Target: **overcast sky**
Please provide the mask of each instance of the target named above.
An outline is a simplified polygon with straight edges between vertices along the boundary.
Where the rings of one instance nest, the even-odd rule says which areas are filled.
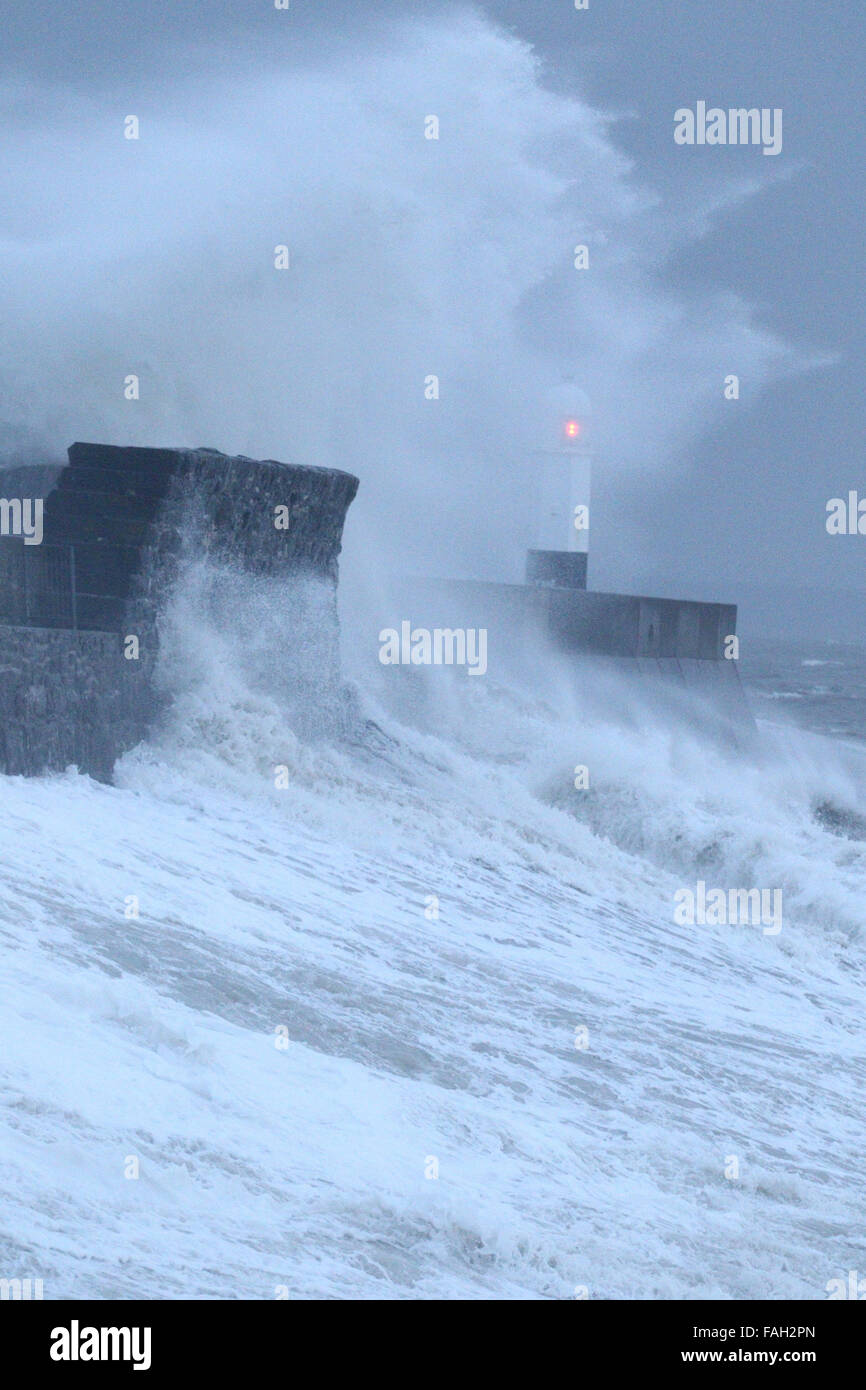
[[[863,84],[866,7],[858,0],[799,5],[787,0],[592,0],[584,13],[567,0],[491,0],[473,7],[402,0],[293,0],[285,13],[265,0],[3,0],[1,57],[6,186],[0,214],[4,340],[0,368],[5,446],[61,453],[73,437],[156,444],[195,444],[352,468],[362,480],[343,573],[381,537],[390,557],[417,568],[513,579],[521,574],[536,397],[568,371],[589,391],[596,412],[591,585],[741,602],[742,626],[866,639],[865,537],[828,537],[824,524],[826,500],[866,486],[863,464]],[[696,105],[783,109],[783,152],[767,158],[758,147],[681,147],[673,141],[675,109]],[[285,277],[273,268],[273,246],[285,241],[293,256]],[[122,400],[126,373],[141,374],[141,400]],[[741,400],[723,399],[725,374],[740,375]],[[426,374],[440,375],[440,401],[422,399]],[[590,270],[573,269],[575,243],[590,245]],[[423,140],[424,116],[440,116],[440,141]],[[141,118],[139,141],[122,139],[128,113]]]

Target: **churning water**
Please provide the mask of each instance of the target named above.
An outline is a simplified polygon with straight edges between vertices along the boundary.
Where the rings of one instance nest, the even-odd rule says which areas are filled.
[[[178,591],[165,627],[163,679],[173,700],[151,740],[122,759],[114,788],[76,774],[2,780],[0,894],[3,1275],[44,1278],[45,1297],[443,1297],[824,1298],[826,1281],[864,1265],[861,1095],[866,1077],[862,1005],[866,960],[866,763],[855,745],[782,722],[784,701],[755,700],[761,735],[748,750],[673,724],[635,698],[628,719],[594,708],[561,671],[523,691],[433,671],[413,674],[418,700],[391,700],[390,671],[357,662],[364,634],[344,631],[344,656],[356,686],[345,716],[299,734],[280,639],[300,607],[290,586],[251,586],[240,605],[214,603],[194,570]],[[752,926],[675,925],[673,893],[699,879],[723,886],[782,888],[785,924],[777,937]],[[801,653],[777,669],[777,690],[811,679]],[[574,789],[574,765],[589,768],[590,788]]]

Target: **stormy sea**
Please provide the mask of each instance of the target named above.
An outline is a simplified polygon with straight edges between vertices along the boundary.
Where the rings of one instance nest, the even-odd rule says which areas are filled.
[[[376,665],[374,636],[357,614],[342,618],[346,717],[300,731],[279,640],[294,602],[291,585],[250,586],[243,603],[219,604],[194,572],[181,583],[166,617],[160,663],[167,710],[148,740],[122,757],[111,786],[77,772],[1,780],[0,926],[2,1270],[43,1282],[44,1298],[816,1299],[864,1260],[861,1098],[866,1080],[862,1019],[866,948],[866,654],[853,649],[750,643],[741,667],[757,729],[731,740],[706,720],[673,721],[637,690],[600,707],[577,670],[543,669],[524,687],[430,669],[400,675]],[[783,927],[678,924],[673,895],[694,883],[782,891]],[[576,787],[575,765],[589,769],[589,785]]]

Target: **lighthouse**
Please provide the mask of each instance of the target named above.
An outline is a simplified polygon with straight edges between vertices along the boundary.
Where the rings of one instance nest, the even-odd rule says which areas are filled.
[[[541,416],[541,446],[533,455],[534,472],[533,476],[534,496],[532,548],[527,551],[526,579],[528,584],[573,589],[586,589],[590,519],[591,413],[588,396],[570,380],[566,380],[545,395]]]
[[[558,653],[564,664],[558,665],[555,687],[534,687],[560,690],[559,679],[572,670],[584,689],[597,676],[602,699],[630,692],[618,679],[631,673],[649,684],[680,713],[693,696],[696,716],[703,720],[708,702],[714,706],[725,729],[753,725],[731,650],[737,615],[736,605],[639,594],[603,592],[589,588],[587,575],[590,521],[590,471],[594,424],[588,396],[573,380],[561,379],[550,390],[539,389],[533,418],[526,422],[530,470],[523,496],[527,540],[526,583],[498,583],[487,579],[417,578],[405,581],[399,620],[380,621],[380,643],[411,613],[414,629],[467,635],[484,632],[483,673],[519,683],[546,671],[545,654]]]

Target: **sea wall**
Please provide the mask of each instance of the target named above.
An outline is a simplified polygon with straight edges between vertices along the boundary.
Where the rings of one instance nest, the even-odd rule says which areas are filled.
[[[402,615],[420,626],[471,627],[489,629],[491,652],[494,633],[504,652],[522,640],[545,636],[553,646],[564,652],[626,658],[679,658],[718,662],[725,658],[725,639],[736,633],[737,610],[735,605],[606,593],[551,585],[526,586],[467,581],[417,579],[406,582]]]
[[[160,642],[160,617],[185,562],[206,559],[230,574],[315,581],[320,598],[315,607],[315,668],[297,675],[306,698],[323,697],[339,683],[336,599],[338,564],[345,515],[358,487],[358,479],[341,471],[230,456],[211,449],[156,449],[75,443],[65,468],[0,472],[0,497],[34,496],[46,482],[42,544],[32,546],[13,536],[0,537],[0,713],[5,723],[0,745],[0,770],[32,774],[74,763],[96,777],[107,778],[117,756],[141,738],[163,707],[153,682]],[[304,649],[297,638],[286,659]]]
[[[146,652],[136,661],[125,659],[118,634],[1,625],[0,630],[0,768],[10,775],[28,775],[75,765],[100,780],[109,781],[118,754],[136,744],[144,736],[155,707],[151,683],[153,656]]]

